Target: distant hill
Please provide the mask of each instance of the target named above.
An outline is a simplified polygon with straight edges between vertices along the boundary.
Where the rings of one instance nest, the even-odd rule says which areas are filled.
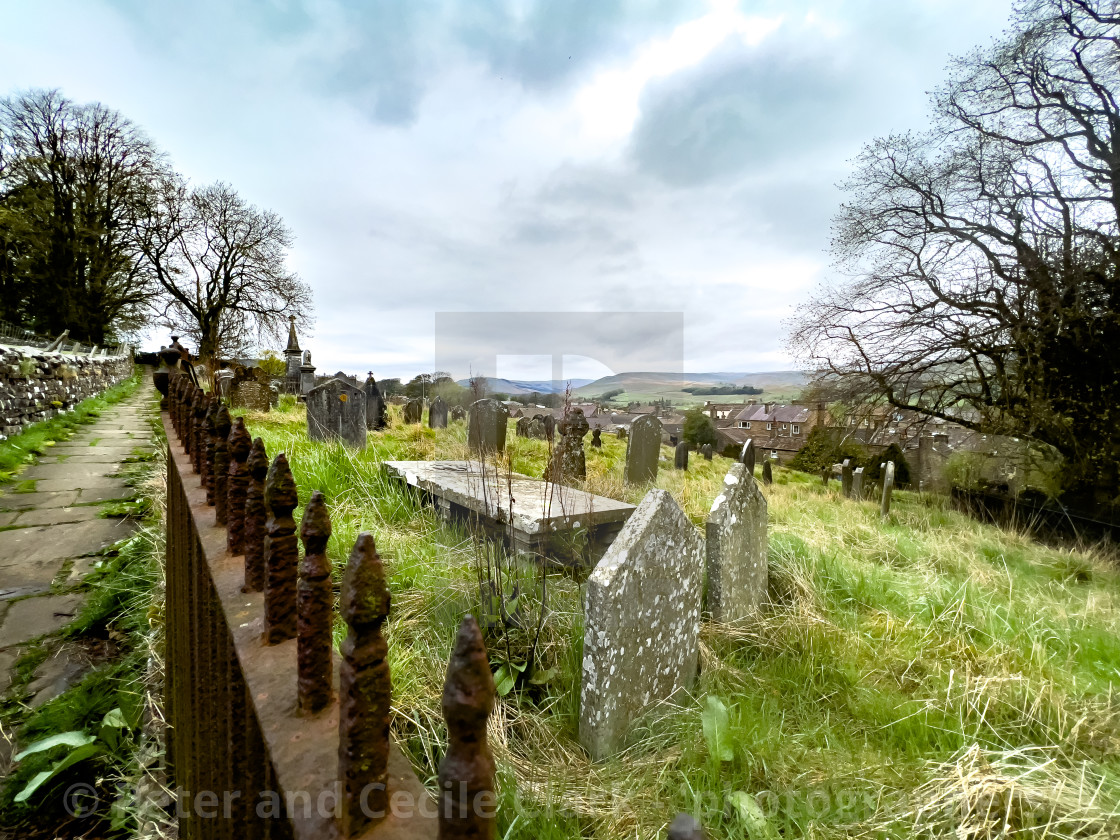
[[[771,371],[767,372],[730,372],[670,374],[655,372],[629,372],[604,377],[574,390],[581,396],[592,397],[610,390],[622,389],[629,394],[661,394],[681,398],[696,399],[691,395],[681,391],[683,387],[720,384],[749,385],[761,388],[766,392],[792,393],[800,391],[809,382],[809,375],[801,371]]]
[[[562,383],[559,388],[554,388],[552,381],[530,381],[512,380],[501,378],[487,378],[487,393],[500,393],[515,395],[533,393],[544,393],[563,392],[567,383]],[[571,383],[573,390],[591,384],[594,380],[582,379],[572,379]],[[462,386],[469,387],[469,379],[462,379],[456,383]]]

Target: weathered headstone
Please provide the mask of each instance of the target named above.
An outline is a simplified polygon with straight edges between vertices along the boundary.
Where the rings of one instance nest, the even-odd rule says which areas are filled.
[[[420,398],[411,398],[405,405],[403,411],[403,419],[405,423],[412,424],[416,424],[421,423],[423,412],[423,400]]]
[[[544,479],[558,484],[565,484],[574,480],[583,481],[586,477],[586,458],[583,446],[583,438],[589,430],[589,424],[580,408],[574,408],[569,411],[559,425],[561,439],[554,451],[544,474]]]
[[[372,373],[370,371],[363,387],[366,409],[366,424],[367,430],[378,431],[385,429],[388,425],[386,403],[382,396]]]
[[[821,471],[822,484],[827,487],[832,471],[832,467],[824,467]]]
[[[454,422],[462,421],[466,418],[467,412],[462,406],[454,406],[450,412],[450,419]]]
[[[429,408],[429,427],[433,429],[442,428],[446,428],[448,424],[448,404],[438,395]]]
[[[491,398],[486,398],[474,402],[470,408],[468,431],[468,443],[472,453],[479,455],[504,451],[509,413],[507,408],[498,400]]]
[[[601,429],[597,428],[592,431],[592,437],[590,445],[595,448],[602,448]]]
[[[550,414],[541,417],[541,421],[543,425],[544,432],[546,440],[553,441],[557,425],[556,419]]]
[[[773,484],[773,472],[771,463],[771,459],[768,458],[763,461],[762,478],[764,483],[768,485]]]
[[[667,491],[651,488],[589,577],[586,584],[582,684],[579,739],[596,761],[609,755],[620,746],[631,724],[644,709],[692,685],[697,668],[704,548],[703,539]]]
[[[854,470],[852,476],[852,484],[851,495],[855,500],[859,501],[863,499],[864,493],[863,489],[864,471],[864,467],[859,467]]]
[[[330,379],[325,383],[310,390],[307,395],[307,415],[308,435],[315,440],[341,439],[352,446],[363,448],[366,442],[366,419],[364,395],[362,390],[342,380]]]
[[[271,407],[269,390],[267,386],[255,381],[241,381],[234,386],[231,402],[231,406],[244,408],[252,411],[267,412]]]
[[[543,418],[542,416],[534,416],[528,420],[526,427],[526,436],[530,438],[542,440],[547,439]]]
[[[713,502],[706,524],[707,609],[715,621],[730,622],[744,618],[757,611],[766,596],[768,576],[767,502],[754,479],[743,464],[737,462],[725,476],[722,492]]]
[[[656,480],[661,445],[662,425],[659,419],[651,415],[645,415],[632,422],[627,447],[625,473],[625,482],[633,484],[644,483]]]
[[[702,456],[705,460],[711,461],[713,459],[714,451],[712,444],[704,444],[701,448],[700,452]]]
[[[622,440],[627,439],[628,436],[626,428],[623,427],[619,427],[616,432],[617,439]]]
[[[752,439],[748,438],[744,443],[740,455],[739,462],[745,465],[749,474],[753,475],[756,461],[756,450]]]
[[[529,430],[530,420],[527,416],[522,416],[517,419],[515,426],[515,432],[518,437],[526,438],[529,437]]]
[[[680,470],[688,470],[689,447],[686,442],[682,441],[676,445],[674,455],[674,468]]]
[[[881,517],[887,517],[890,511],[891,501],[895,479],[895,465],[893,461],[887,461],[883,476],[883,487],[881,505]]]
[[[853,468],[850,459],[846,458],[842,461],[841,482],[842,494],[847,498],[851,498],[852,494],[853,478]]]

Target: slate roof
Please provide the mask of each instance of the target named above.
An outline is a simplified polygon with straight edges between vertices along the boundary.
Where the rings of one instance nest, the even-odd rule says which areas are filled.
[[[736,422],[743,421],[775,422],[784,423],[807,423],[812,413],[808,407],[797,405],[771,405],[768,413],[766,405],[752,405],[747,407],[733,418]]]

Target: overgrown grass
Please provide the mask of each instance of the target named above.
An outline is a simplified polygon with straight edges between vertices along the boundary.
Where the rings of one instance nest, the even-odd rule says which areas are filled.
[[[850,502],[815,478],[778,468],[774,486],[764,488],[770,511],[770,606],[756,619],[736,625],[703,624],[700,677],[691,693],[655,707],[631,728],[622,754],[592,765],[577,742],[582,635],[581,585],[576,576],[550,574],[549,616],[542,642],[542,668],[556,668],[556,677],[539,690],[505,696],[490,726],[502,785],[499,835],[512,838],[659,837],[679,810],[696,813],[712,837],[1120,837],[1120,579],[1113,558],[1096,548],[1054,549],[949,510],[943,498],[896,491],[891,516],[881,521],[876,502]],[[363,453],[307,440],[302,410],[248,416],[251,431],[264,438],[270,455],[287,452],[304,503],[316,488],[328,497],[335,529],[328,550],[339,571],[359,530],[373,531],[388,571],[394,607],[387,632],[394,685],[394,726],[421,777],[431,786],[445,740],[438,704],[453,634],[463,614],[478,607],[475,553],[466,534],[445,524],[379,470],[384,459],[464,458],[465,424],[441,430],[402,425],[394,407],[392,429],[373,435]],[[657,485],[670,491],[697,525],[702,522],[731,461],[692,456],[687,474],[671,469],[671,451],[665,447]],[[645,491],[620,483],[626,442],[605,436],[603,450],[587,449],[589,490],[636,503]],[[511,423],[508,460],[516,471],[540,476],[548,456],[545,443],[514,437]]]
[[[51,444],[68,438],[81,426],[92,422],[107,408],[132,395],[142,380],[140,372],[136,367],[132,376],[111,387],[98,396],[91,397],[78,403],[73,410],[27,427],[19,434],[0,442],[0,484],[14,481],[20,470],[48,451]]]

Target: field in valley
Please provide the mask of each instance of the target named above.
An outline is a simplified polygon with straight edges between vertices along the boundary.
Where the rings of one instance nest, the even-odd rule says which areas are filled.
[[[579,576],[556,572],[547,577],[547,608],[538,661],[539,684],[506,693],[492,722],[491,737],[500,771],[499,838],[663,837],[667,823],[680,810],[697,813],[710,837],[1114,837],[1120,834],[1120,583],[1114,557],[1096,549],[1052,549],[952,511],[940,497],[897,491],[891,517],[881,522],[876,503],[845,501],[815,478],[778,468],[775,485],[763,488],[770,510],[770,607],[753,621],[733,626],[706,623],[702,629],[701,673],[691,693],[651,709],[631,730],[623,753],[606,762],[591,764],[577,742],[583,611]],[[251,432],[264,438],[270,455],[286,451],[304,504],[315,488],[326,493],[335,527],[328,550],[339,574],[359,530],[373,531],[389,574],[393,608],[387,632],[394,686],[394,728],[422,780],[432,787],[445,736],[438,704],[453,633],[464,613],[479,611],[478,548],[462,530],[447,526],[380,471],[382,459],[466,458],[465,423],[441,430],[401,425],[398,407],[392,407],[393,428],[371,436],[363,453],[308,440],[302,408],[246,416]],[[675,471],[666,447],[657,484],[672,493],[695,523],[702,523],[731,461],[691,458],[689,472]],[[637,503],[645,491],[620,482],[626,442],[604,436],[604,450],[587,449],[588,490]],[[514,437],[512,423],[507,441],[511,469],[540,476],[549,456],[545,442]],[[535,568],[517,571],[523,613],[536,616],[541,598]]]

